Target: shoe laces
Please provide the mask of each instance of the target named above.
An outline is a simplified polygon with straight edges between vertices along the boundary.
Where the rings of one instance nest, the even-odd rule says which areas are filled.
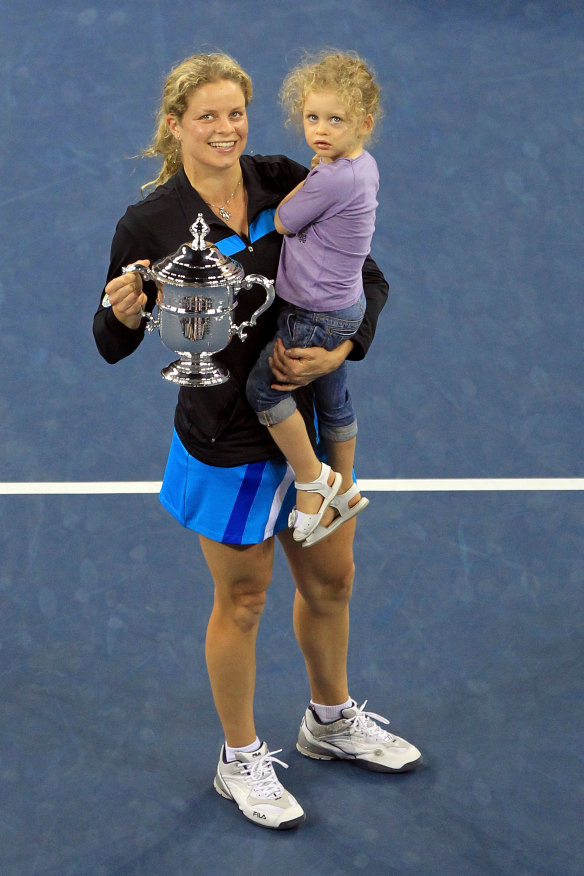
[[[274,756],[283,750],[279,749],[272,752],[268,752],[261,757],[250,762],[241,764],[243,775],[249,778],[254,796],[264,799],[279,799],[282,795],[283,789],[274,771],[273,764],[277,763],[281,766],[287,769],[289,765]]]
[[[351,724],[355,732],[360,732],[381,742],[389,742],[394,740],[393,735],[379,726],[376,721],[384,724],[389,725],[389,720],[384,717],[372,712],[364,711],[368,700],[365,700],[360,707],[355,704],[356,713],[354,716],[344,719]]]

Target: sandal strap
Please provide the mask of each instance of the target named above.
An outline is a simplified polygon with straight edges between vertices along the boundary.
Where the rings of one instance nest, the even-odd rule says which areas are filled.
[[[311,526],[314,519],[317,515],[299,511],[295,506],[289,514],[289,526],[292,528],[302,529],[305,525],[308,529]]]
[[[332,488],[328,483],[328,479],[331,471],[331,467],[325,463],[321,463],[321,471],[319,477],[313,481],[304,483],[295,481],[295,488],[307,492],[316,492],[324,497],[328,496]]]
[[[303,542],[303,547],[308,547],[319,542],[331,534],[346,521],[352,519],[369,505],[369,500],[363,496],[353,507],[348,505],[349,500],[355,496],[359,491],[358,485],[354,484],[346,493],[337,495],[330,503],[331,507],[335,507],[338,512],[338,516],[326,527],[320,525],[310,534],[306,538]]]
[[[331,501],[331,506],[337,509],[342,517],[346,515],[350,509],[348,504],[350,500],[356,496],[359,492],[358,484],[354,482],[350,488],[346,492],[337,494]]]
[[[289,525],[294,531],[293,537],[295,541],[302,541],[316,529],[333,498],[337,495],[342,483],[341,474],[333,471],[328,465],[321,463],[321,476],[315,481],[304,484],[296,482],[296,488],[318,493],[324,498],[317,513],[311,514],[306,513],[294,508],[289,515]],[[329,486],[328,479],[331,472],[334,476],[333,483]]]

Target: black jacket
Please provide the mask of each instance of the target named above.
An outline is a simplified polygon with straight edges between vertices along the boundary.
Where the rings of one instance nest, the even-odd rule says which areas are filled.
[[[229,252],[242,266],[246,274],[257,273],[275,281],[282,239],[273,227],[271,217],[276,206],[307,174],[306,168],[284,156],[243,156],[241,160],[244,183],[248,198],[249,239],[241,239],[215,215],[190,184],[183,169],[139,203],[129,207],[117,226],[112,245],[107,282],[121,274],[122,267],[140,259],[149,259],[151,263],[174,253],[180,245],[192,239],[189,227],[201,212],[210,230],[207,239],[215,244],[230,238]],[[278,306],[277,302],[265,312],[243,342],[236,337],[215,358],[230,371],[231,379],[218,387],[180,388],[175,415],[175,429],[190,454],[208,465],[231,466],[280,456],[279,450],[248,404],[245,395],[246,379],[261,350],[275,334]],[[94,317],[93,331],[99,353],[112,364],[131,354],[143,340],[145,323],[137,330],[130,330],[117,320],[112,310],[101,303]],[[363,359],[373,338],[378,316],[387,299],[388,285],[374,261],[369,256],[364,263],[363,276],[367,307],[362,326],[355,338],[351,359]],[[240,297],[234,316],[236,324],[247,320],[265,297],[263,288],[255,287]],[[295,399],[310,431],[314,437],[312,397],[310,386],[295,391]],[[151,282],[145,284],[149,311],[155,306],[156,288]]]

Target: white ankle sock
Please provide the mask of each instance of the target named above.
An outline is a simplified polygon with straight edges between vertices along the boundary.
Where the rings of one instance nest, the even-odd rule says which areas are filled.
[[[353,701],[350,697],[346,702],[339,705],[324,705],[315,703],[311,699],[311,704],[322,723],[331,723],[341,718],[343,709],[351,707],[353,705]]]
[[[237,748],[229,747],[225,742],[225,756],[226,762],[234,762],[236,759],[236,752],[239,751],[247,753],[255,751],[261,747],[261,743],[257,735],[256,738],[251,744]]]

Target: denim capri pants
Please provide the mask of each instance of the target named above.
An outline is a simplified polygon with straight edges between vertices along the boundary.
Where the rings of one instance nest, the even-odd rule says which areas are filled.
[[[276,339],[280,336],[286,348],[297,347],[321,347],[330,351],[355,334],[361,324],[365,310],[365,295],[352,306],[335,311],[321,312],[309,311],[285,302],[279,316],[276,336],[264,349],[249,376],[246,389],[248,400],[263,425],[274,425],[290,417],[296,409],[296,404],[291,393],[272,389],[271,384],[276,381],[268,363]],[[338,369],[313,381],[317,417],[320,436],[325,440],[344,441],[354,438],[357,433],[357,424],[347,381],[347,365],[344,361]]]

